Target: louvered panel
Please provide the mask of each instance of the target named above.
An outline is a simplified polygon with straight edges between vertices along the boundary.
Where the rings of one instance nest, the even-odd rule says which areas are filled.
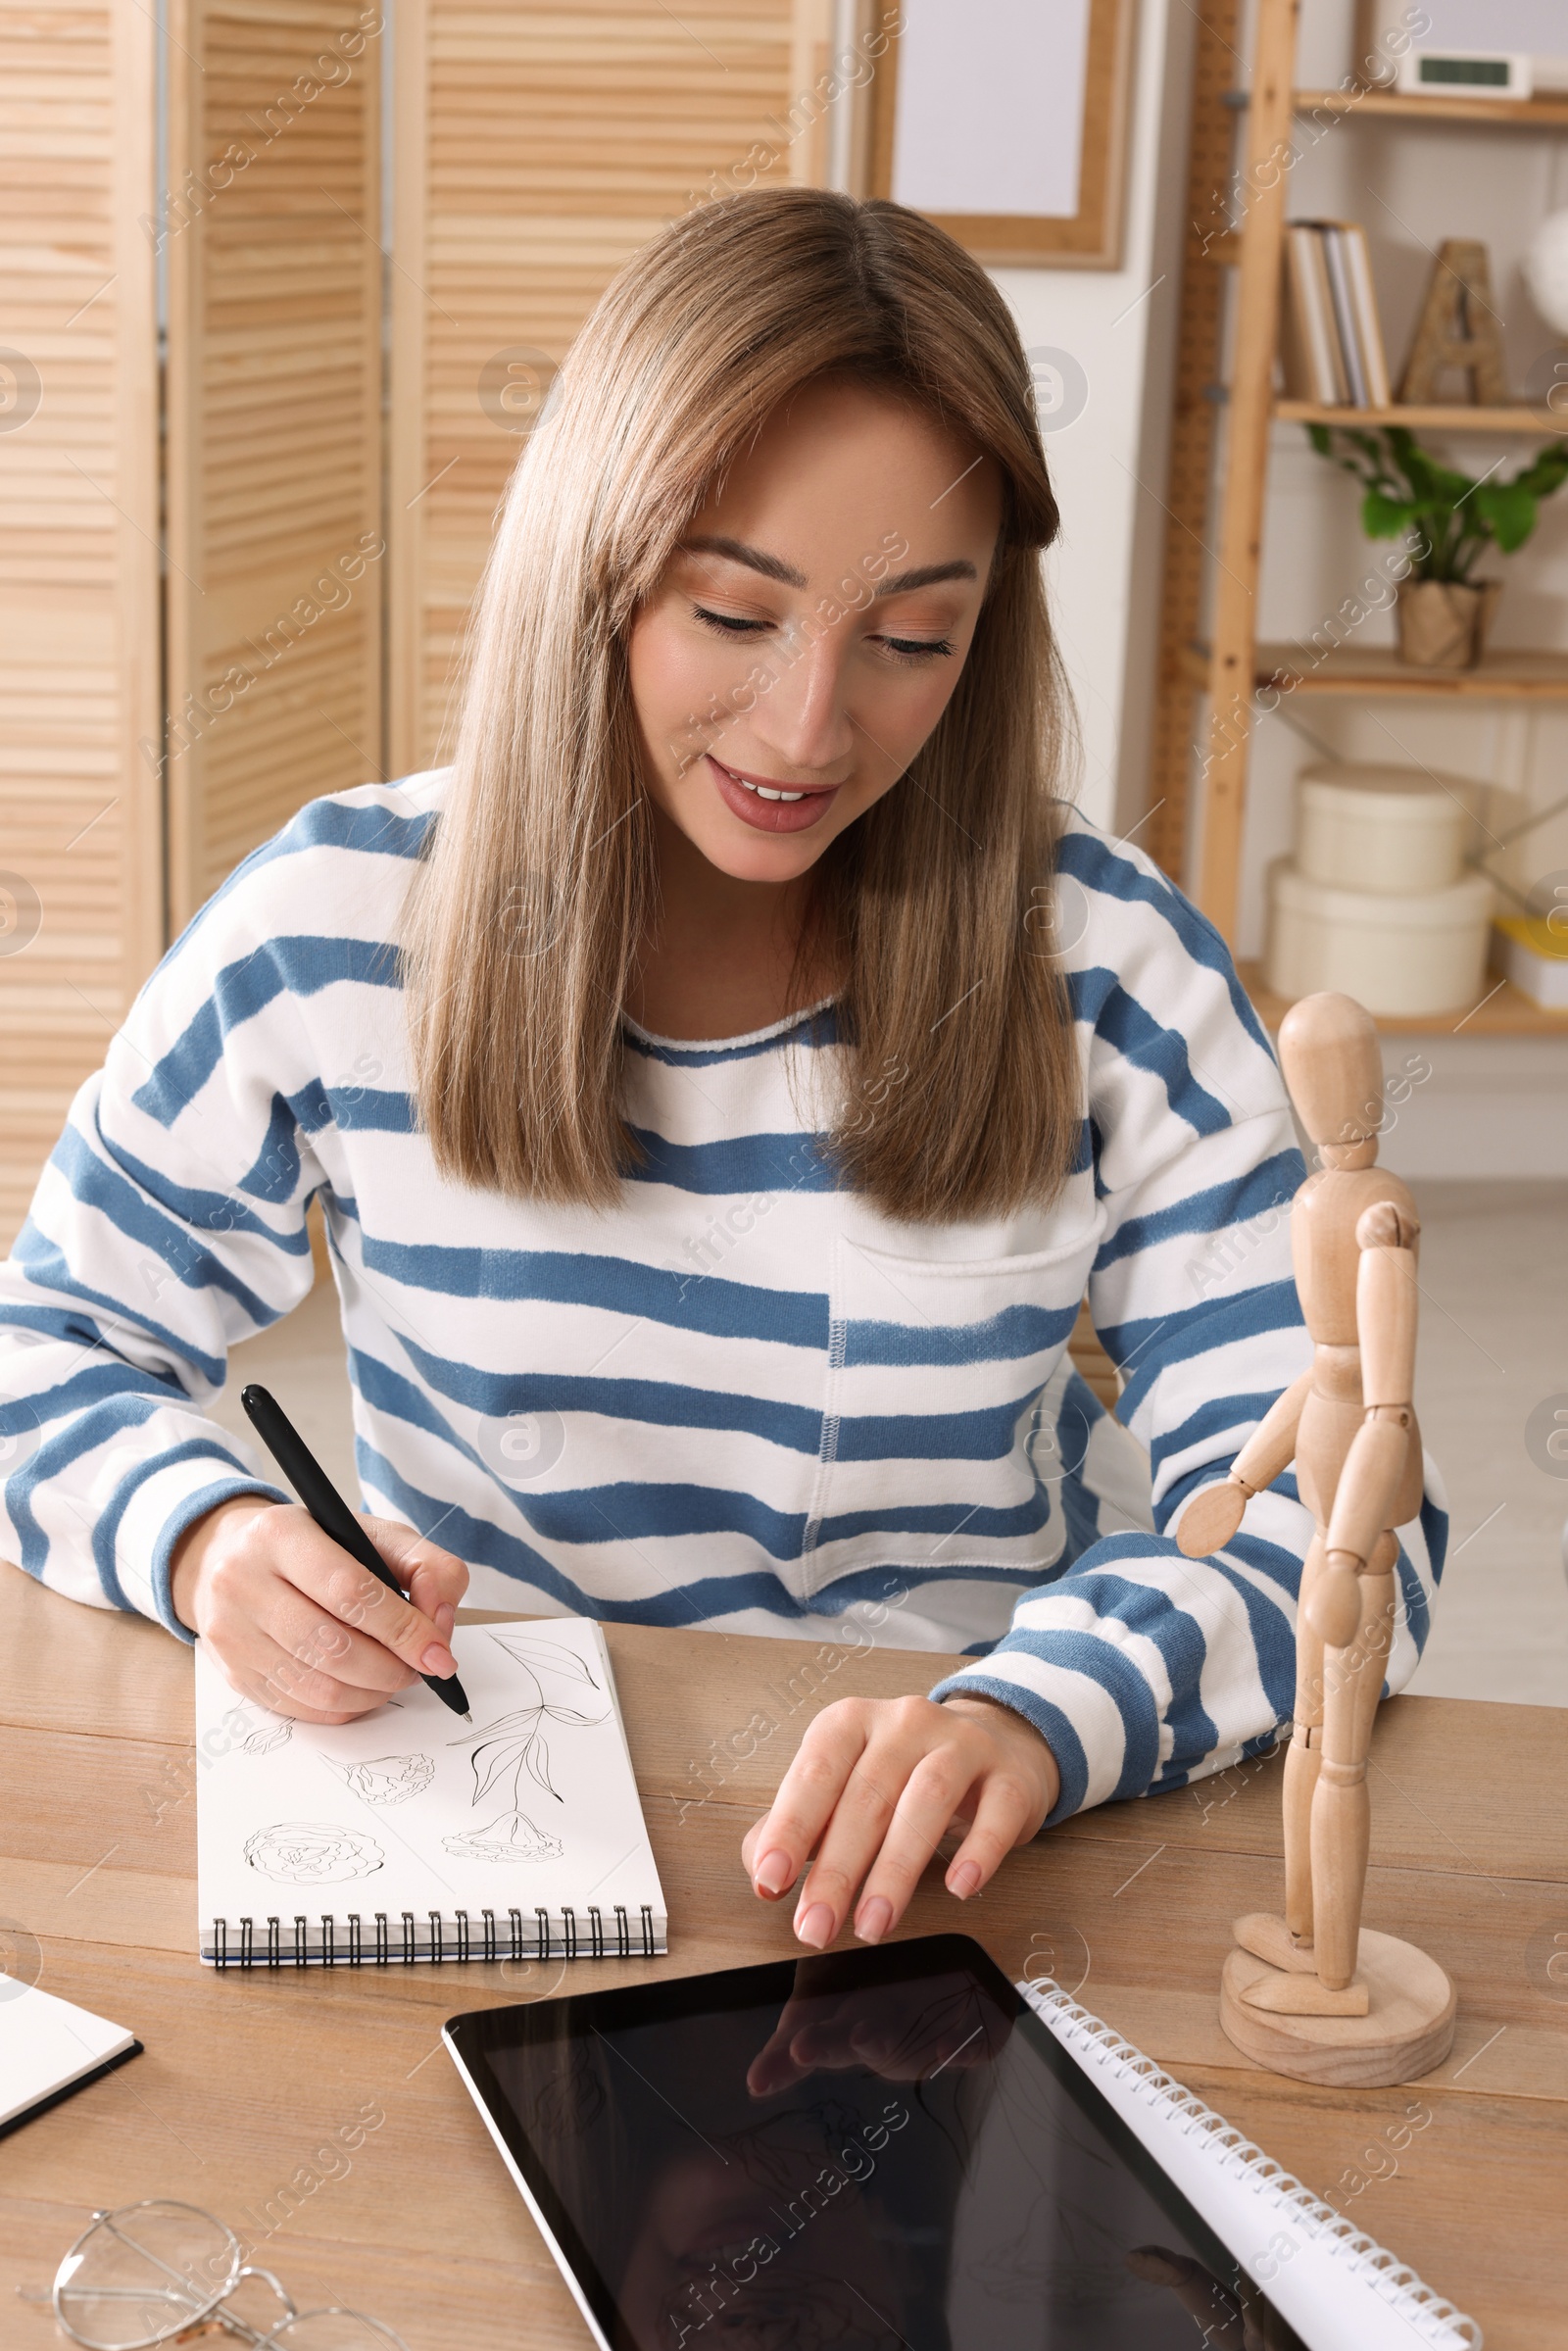
[[[522,442],[480,382],[486,364],[513,349],[558,364],[589,309],[622,261],[713,183],[747,184],[746,158],[766,146],[773,160],[758,176],[781,180],[802,168],[786,137],[795,74],[816,52],[800,38],[801,0],[576,0],[568,9],[490,0],[407,0],[398,17],[392,453],[389,503],[393,607],[389,691],[392,764],[403,771],[434,759],[442,742],[460,635],[489,542],[497,504]]]
[[[171,364],[169,385],[171,893],[175,920],[183,919],[243,857],[309,799],[381,774],[381,257],[379,245],[377,11],[353,0],[180,0],[170,49],[172,183],[182,191],[170,223]]]
[[[157,735],[159,727],[156,354],[153,244],[144,223],[153,207],[154,30],[149,13],[122,5],[0,3],[0,1247],[9,1246],[76,1086],[94,1067],[163,941]]]

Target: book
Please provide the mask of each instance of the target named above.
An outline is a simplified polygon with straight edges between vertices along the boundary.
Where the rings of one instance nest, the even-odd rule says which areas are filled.
[[[1290,222],[1285,235],[1286,278],[1282,343],[1288,395],[1323,406],[1344,406],[1348,400],[1348,386],[1341,351],[1322,238],[1312,222]]]
[[[1375,409],[1392,406],[1393,394],[1365,230],[1358,222],[1332,223],[1331,235],[1342,249],[1360,364],[1366,387],[1366,404]]]
[[[1510,915],[1495,917],[1494,964],[1499,973],[1539,1005],[1548,1009],[1568,1009],[1568,931],[1554,925],[1554,917]]]
[[[1389,2251],[1304,2186],[1148,2057],[1047,1978],[1018,1983],[1016,1988],[1089,2075],[1153,2159],[1212,2229],[1305,2344],[1379,2351],[1481,2351],[1482,2329]],[[1409,2137],[1433,2118],[1417,2096],[1396,2126]]]
[[[1303,220],[1286,224],[1286,283],[1282,321],[1282,353],[1288,396],[1320,405],[1379,409],[1392,405],[1392,392],[1365,231],[1358,222]]]
[[[8,1977],[0,1979],[0,2134],[4,2134],[141,2050],[141,2044],[129,2031],[55,1995]]]
[[[666,1950],[666,1910],[643,1818],[603,1633],[589,1620],[564,1618],[459,1627],[450,1642],[473,1712],[470,1726],[418,1683],[353,1724],[317,1727],[238,1698],[202,1643],[196,1649],[199,1956],[215,1966],[395,1965],[416,1961],[654,1956]]]
[[[1364,410],[1370,403],[1345,241],[1337,223],[1327,221],[1316,224],[1322,247],[1329,285],[1332,312],[1350,406]]]

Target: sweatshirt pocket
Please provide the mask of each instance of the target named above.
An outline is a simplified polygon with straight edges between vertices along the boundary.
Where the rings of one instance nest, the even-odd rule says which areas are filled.
[[[1034,1252],[974,1261],[900,1255],[841,1234],[835,1245],[830,1291],[829,1349],[823,1430],[805,1542],[809,1589],[816,1591],[835,1574],[869,1561],[921,1563],[933,1567],[1024,1564],[1039,1551],[1049,1507],[1027,1449],[1035,1404],[1061,1356],[1102,1231],[1103,1211],[1068,1240]]]

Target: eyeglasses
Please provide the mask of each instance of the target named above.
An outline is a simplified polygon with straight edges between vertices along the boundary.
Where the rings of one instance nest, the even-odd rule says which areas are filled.
[[[201,2208],[171,2200],[154,2199],[97,2214],[61,2261],[50,2296],[26,2294],[27,2300],[49,2300],[64,2333],[86,2351],[152,2351],[153,2346],[232,2334],[262,2351],[409,2351],[404,2339],[391,2328],[363,2315],[337,2307],[301,2314],[270,2271],[241,2263],[239,2241],[220,2221]],[[260,2304],[255,2318],[243,2316],[238,2303]]]

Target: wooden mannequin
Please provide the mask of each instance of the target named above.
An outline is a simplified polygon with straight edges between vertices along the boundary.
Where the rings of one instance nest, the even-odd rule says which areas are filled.
[[[1200,1492],[1183,1515],[1176,1540],[1187,1556],[1207,1556],[1233,1539],[1250,1499],[1295,1461],[1300,1497],[1316,1523],[1299,1589],[1294,1731],[1284,1773],[1285,1918],[1258,1913],[1238,1920],[1222,1984],[1221,2022],[1229,2037],[1263,2065],[1306,2080],[1372,2084],[1408,2081],[1442,2061],[1453,2039],[1455,1995],[1443,1970],[1413,1946],[1360,1928],[1370,1837],[1369,1751],[1396,1607],[1395,1528],[1418,1515],[1423,1492],[1422,1450],[1412,1403],[1419,1223],[1406,1186],[1376,1165],[1384,1081],[1374,1023],[1362,1007],[1345,995],[1317,994],[1296,1004],[1280,1027],[1281,1067],[1322,1165],[1298,1191],[1291,1215],[1294,1272],[1315,1360],[1279,1398],[1238,1455],[1228,1480]]]

